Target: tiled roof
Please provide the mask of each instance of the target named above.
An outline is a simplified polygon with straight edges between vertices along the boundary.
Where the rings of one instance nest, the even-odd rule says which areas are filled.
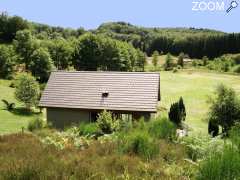
[[[78,71],[68,72],[59,71],[51,73],[49,80],[41,98],[39,106],[42,107],[57,107],[68,108],[91,109],[105,109],[110,110],[133,111],[139,111],[156,112],[157,104],[159,100],[160,92],[160,77],[159,73],[131,72],[96,72],[94,71],[90,72]]]

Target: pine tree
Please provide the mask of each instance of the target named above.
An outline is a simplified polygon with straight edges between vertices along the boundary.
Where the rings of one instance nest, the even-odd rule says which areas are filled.
[[[181,127],[182,121],[185,121],[186,117],[186,111],[185,106],[183,100],[183,99],[184,98],[180,97],[179,101],[172,104],[170,108],[169,115],[169,119],[179,127]]]

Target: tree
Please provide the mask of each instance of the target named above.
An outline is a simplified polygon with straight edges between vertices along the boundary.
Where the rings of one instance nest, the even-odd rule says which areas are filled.
[[[208,120],[222,127],[222,132],[227,134],[229,130],[234,124],[235,123],[240,121],[240,101],[235,92],[232,88],[229,88],[221,84],[217,88],[215,92],[216,96],[211,98],[209,98],[208,103],[210,104],[210,108]]]
[[[152,63],[155,68],[155,71],[157,67],[159,54],[158,51],[154,51],[152,57]]]
[[[89,33],[80,37],[77,43],[74,54],[73,58],[73,62],[75,69],[80,70],[89,70],[96,71],[101,60],[102,53],[101,44],[101,40],[99,36],[94,35],[90,33]]]
[[[14,41],[14,45],[16,52],[20,55],[21,59],[20,58],[20,63],[25,63],[26,67],[26,69],[28,69],[32,59],[30,58],[34,51],[40,47],[40,45],[36,39],[34,39],[34,38],[29,30],[25,30],[21,31],[18,31],[16,35],[16,39]]]
[[[178,102],[176,102],[172,104],[170,108],[169,115],[169,119],[178,126],[180,126],[181,122],[180,113]]]
[[[51,57],[53,61],[56,68],[60,70],[64,70],[68,68],[72,63],[71,61],[72,57],[73,49],[69,42],[62,38],[60,38],[50,41],[52,42],[49,48],[49,51],[51,55]]]
[[[165,71],[168,71],[172,69],[173,65],[173,60],[170,53],[168,53],[166,57],[166,58],[165,62],[163,66]]]
[[[139,49],[137,49],[137,59],[135,65],[135,71],[140,71],[144,72],[145,68],[146,59],[146,55]]]
[[[30,110],[33,105],[34,107],[37,103],[39,98],[40,90],[38,82],[36,81],[34,77],[33,78],[30,74],[24,73],[19,75],[18,75],[16,79],[16,85],[15,96],[18,101],[23,102],[28,110]]]
[[[52,60],[48,51],[46,50],[48,49],[40,48],[36,50],[35,50],[31,56],[31,58],[30,56],[31,62],[29,66],[29,69],[36,78],[37,80],[41,82],[45,82],[47,81],[50,74],[54,67],[53,64]]]
[[[16,60],[16,56],[13,50],[12,46],[10,46],[0,45],[0,78],[8,78],[6,79],[12,78],[13,73],[14,69],[15,62]]]
[[[170,108],[169,115],[169,119],[179,127],[181,127],[182,121],[185,121],[186,117],[186,112],[184,103],[182,97],[181,97],[178,102],[173,103]]]
[[[97,71],[95,70],[122,71],[130,71],[134,70],[138,60],[138,53],[136,49],[131,45],[125,42],[118,41],[108,37],[100,35],[95,35],[91,33],[87,33],[80,37],[77,43],[76,43],[72,61],[75,69],[80,70]]]
[[[178,57],[178,59],[177,64],[182,67],[184,67],[184,53],[180,53]]]
[[[7,15],[9,14],[3,12],[3,13],[0,14],[0,39],[1,39],[7,42],[11,42],[15,37],[17,32],[18,31],[22,30],[30,28],[29,27],[28,22],[22,19],[21,17],[15,16],[11,17]]]

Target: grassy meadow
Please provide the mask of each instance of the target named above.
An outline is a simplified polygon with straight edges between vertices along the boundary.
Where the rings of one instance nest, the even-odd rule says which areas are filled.
[[[26,112],[23,108],[24,106],[15,99],[14,94],[14,88],[9,87],[9,86],[11,83],[11,81],[7,80],[0,80],[0,134],[7,134],[17,132],[22,130],[22,127],[26,128],[27,125],[29,121],[39,115],[37,114],[39,113],[30,113]],[[2,99],[4,99],[11,103],[15,103],[16,104],[16,108],[12,111],[10,112],[6,110],[4,105],[2,101]]]
[[[160,72],[161,79],[160,82],[161,96],[160,109],[166,109],[168,110],[171,104],[176,101],[182,96],[184,100],[187,112],[186,122],[194,132],[202,132],[207,133],[207,127],[206,116],[208,111],[208,107],[207,100],[209,96],[212,96],[215,89],[218,84],[222,83],[230,87],[233,87],[236,91],[240,93],[240,80],[239,76],[235,75],[230,75],[218,73],[214,73],[202,71],[192,70],[183,70],[176,73],[163,71]],[[163,113],[166,114],[166,111]]]

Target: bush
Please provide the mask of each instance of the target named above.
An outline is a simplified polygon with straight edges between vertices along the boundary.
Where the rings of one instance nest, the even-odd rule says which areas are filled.
[[[96,123],[83,123],[79,125],[79,135],[88,136],[96,135],[99,134],[99,130],[97,125],[96,124]]]
[[[210,153],[215,152],[221,152],[224,146],[224,141],[219,137],[212,138],[209,136],[208,136],[201,134],[196,134],[198,135],[193,135],[185,137],[180,141],[182,142],[180,143],[185,144],[188,157],[192,160],[195,161],[201,160],[209,156]]]
[[[151,159],[156,156],[159,152],[159,147],[157,143],[154,140],[146,131],[134,131],[124,137],[124,139],[120,145],[120,146],[123,146],[123,151],[131,154],[135,154],[147,159]],[[120,147],[120,148],[121,149],[122,147]]]
[[[149,132],[153,137],[161,139],[167,139],[171,140],[175,139],[176,135],[176,127],[169,119],[164,117],[165,118],[159,118],[155,120],[152,121],[149,128]]]
[[[200,164],[199,171],[196,179],[203,180],[209,179],[214,180],[224,179],[228,180],[239,179],[240,175],[240,170],[239,172],[240,166],[240,161],[239,150],[232,145],[225,145],[225,146],[222,152],[218,152],[218,153],[215,152],[210,155],[207,159]]]
[[[44,126],[44,121],[42,119],[38,118],[37,119],[31,120],[28,125],[28,130],[32,132],[33,131],[38,129],[42,129]]]
[[[115,131],[119,129],[119,121],[113,117],[112,113],[105,110],[99,114],[98,117],[97,121],[97,125],[101,132],[105,134],[110,134]]]
[[[207,56],[205,56],[202,58],[203,64],[203,66],[206,66],[209,60]]]
[[[235,144],[240,150],[240,123],[236,123],[231,129],[229,135],[230,133],[230,139],[234,145]]]
[[[185,66],[184,65],[184,55],[185,57],[184,53],[180,53],[178,57],[177,64],[181,67]]]
[[[177,68],[173,68],[173,71],[171,72],[176,73],[178,72],[178,69]]]
[[[170,53],[169,52],[166,56],[166,58],[165,62],[163,66],[165,71],[172,70],[173,66],[174,65],[173,60]]]
[[[211,70],[215,70],[221,72],[227,72],[232,68],[230,67],[234,66],[234,62],[233,60],[223,56],[219,58],[216,58],[212,61],[210,63],[210,60],[206,67]]]

